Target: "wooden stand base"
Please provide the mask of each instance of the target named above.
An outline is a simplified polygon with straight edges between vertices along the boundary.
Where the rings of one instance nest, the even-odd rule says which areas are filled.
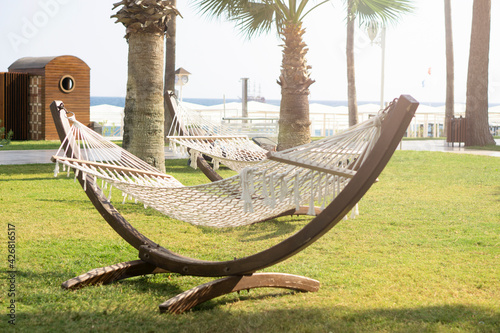
[[[305,292],[314,292],[318,290],[320,285],[319,281],[305,277],[290,274],[278,273],[256,273],[248,275],[231,276],[212,281],[193,288],[177,295],[159,305],[160,313],[169,312],[175,314],[179,314],[191,309],[195,306],[204,302],[220,296],[234,292],[256,288],[282,288]],[[92,285],[107,284],[120,280],[132,277],[150,274],[166,273],[169,272],[141,260],[134,260],[92,270],[86,273],[66,281],[62,284],[62,288],[72,290],[81,288]]]
[[[167,271],[145,262],[141,260],[136,260],[115,264],[110,266],[94,269],[86,273],[66,281],[62,284],[62,288],[73,290],[92,285],[107,284],[120,280],[132,277],[150,274],[167,273]]]
[[[246,276],[231,276],[206,283],[186,291],[162,303],[159,307],[161,313],[170,312],[170,313],[179,314],[190,309],[199,304],[211,299],[234,292],[256,288],[261,288],[265,287],[290,289],[298,291],[309,292],[314,292],[318,290],[320,283],[316,280],[301,276],[279,273],[256,273]]]

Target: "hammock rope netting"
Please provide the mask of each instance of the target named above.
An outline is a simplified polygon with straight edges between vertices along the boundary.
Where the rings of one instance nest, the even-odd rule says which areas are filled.
[[[72,126],[53,160],[56,162],[55,175],[59,172],[60,165],[67,169],[68,175],[71,169],[75,170],[75,179],[79,172],[94,178],[94,186],[111,200],[113,187],[123,191],[123,203],[127,199],[138,201],[173,218],[197,225],[217,227],[231,227],[247,225],[275,217],[285,212],[305,206],[309,206],[308,215],[316,215],[315,204],[321,209],[325,207],[340,193],[363,163],[380,135],[381,124],[386,115],[387,108],[365,122],[356,125],[337,135],[284,151],[269,153],[268,157],[250,166],[244,167],[238,175],[208,184],[193,186],[184,186],[172,176],[163,173],[122,148],[104,138],[76,120],[74,116],[68,117]],[[97,179],[102,180],[102,187],[96,187]],[[354,217],[357,213],[357,206],[349,215]]]
[[[187,107],[172,97],[171,101],[175,110],[175,114],[167,138],[169,139],[170,149],[176,152],[184,153],[189,150],[191,157],[191,166],[196,169],[196,161],[199,156],[205,155],[212,158],[214,170],[218,169],[220,163],[237,172],[248,166],[255,164],[266,158],[267,149],[266,151],[245,135],[242,135],[238,130],[223,123],[214,123],[207,119],[202,117],[200,113]]]

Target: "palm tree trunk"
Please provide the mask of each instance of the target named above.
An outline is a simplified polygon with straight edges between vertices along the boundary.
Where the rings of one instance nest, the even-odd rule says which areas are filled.
[[[465,146],[482,146],[495,144],[493,137],[489,130],[488,115],[488,77],[489,55],[490,33],[491,7],[491,0],[474,0],[473,7],[472,27],[468,70],[467,87],[466,113],[467,123],[467,132]]]
[[[282,88],[282,96],[280,108],[279,133],[277,150],[279,151],[305,144],[310,142],[310,133],[309,106],[308,95],[303,93],[297,93],[293,91],[293,89]]]
[[[309,87],[314,81],[310,79],[309,74],[310,66],[307,66],[306,57],[307,49],[302,37],[305,32],[300,23],[286,22],[281,32],[283,38],[284,44],[281,74],[278,83],[281,87],[282,100],[281,98],[278,143],[277,150],[283,150],[310,142],[309,99],[308,101]]]
[[[164,52],[163,44],[164,40],[163,35],[149,33],[137,32],[130,34],[128,41],[129,45],[128,64],[128,76],[124,123],[125,129],[123,144],[126,149],[143,160],[165,172],[164,139],[164,118],[163,95],[163,70]]]
[[[451,4],[451,0],[444,0],[445,12],[446,55],[446,70],[447,74],[446,79],[446,95],[445,118],[445,133],[447,133],[446,128],[449,119],[454,118],[454,59],[453,40],[452,27]]]
[[[356,91],[355,78],[355,70],[354,47],[355,21],[355,17],[352,12],[353,0],[349,0],[348,8],[347,25],[347,39],[346,46],[347,68],[348,94],[348,104],[349,122],[349,126],[352,126],[358,123],[358,112]]]
[[[175,91],[175,82],[176,48],[176,16],[172,16],[168,22],[167,25],[166,52],[165,61],[165,75],[164,104],[165,109],[164,114],[165,119],[164,128],[165,133],[169,133],[168,132],[171,126],[172,120],[167,108],[165,99],[169,98],[168,91]],[[177,0],[171,0],[172,5],[176,7]]]

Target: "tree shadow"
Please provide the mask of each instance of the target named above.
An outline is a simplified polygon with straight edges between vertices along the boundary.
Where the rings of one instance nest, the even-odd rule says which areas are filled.
[[[80,206],[80,208],[84,206],[82,204],[85,204],[89,202],[89,200],[81,199],[83,200],[67,199],[46,199],[38,198],[40,199],[35,199],[35,201],[45,202],[62,203],[77,203],[82,206]],[[92,206],[89,206],[90,209],[96,209]]]
[[[461,304],[450,304],[404,307],[392,307],[364,309],[342,305],[321,307],[316,295],[313,305],[307,303],[308,294],[283,289],[267,288],[228,294],[208,301],[181,315],[159,314],[158,305],[184,291],[180,286],[188,282],[194,287],[209,278],[188,277],[190,281],[180,281],[187,278],[175,273],[141,276],[119,281],[103,286],[89,286],[75,291],[63,290],[58,286],[73,274],[70,270],[36,272],[28,270],[16,271],[17,287],[21,292],[24,283],[37,284],[30,293],[23,292],[17,300],[18,313],[16,319],[16,327],[22,327],[24,331],[89,331],[90,326],[96,330],[125,331],[138,331],[137,322],[141,325],[140,331],[151,332],[173,331],[253,332],[363,332],[381,331],[386,332],[433,332],[450,330],[482,332],[498,332],[500,327],[500,309]],[[133,301],[122,303],[114,299],[116,293],[126,293]],[[82,290],[97,288],[88,292]]]
[[[217,302],[211,301],[204,306],[180,315],[159,314],[157,307],[140,301],[132,305],[109,302],[104,305],[102,300],[98,307],[91,303],[74,304],[69,308],[55,306],[50,312],[36,311],[19,315],[18,324],[28,323],[34,328],[49,327],[54,330],[65,331],[106,331],[179,332],[342,332],[350,333],[365,332],[429,332],[452,331],[475,332],[499,332],[500,313],[479,307],[466,305],[442,305],[415,307],[407,307],[395,309],[382,309],[358,310],[343,306],[328,308],[314,308],[302,303],[292,305],[276,303],[274,308],[261,311],[255,308],[255,304],[265,297],[241,298],[236,300]],[[247,302],[247,311],[243,311],[239,308],[231,309],[240,302]],[[266,297],[289,297],[282,294],[273,294]],[[222,310],[218,307],[225,304],[229,305]]]
[[[7,182],[18,181],[22,182],[27,181],[49,181],[56,178],[52,177],[38,177],[36,178],[24,178],[8,179],[0,178],[0,182]]]

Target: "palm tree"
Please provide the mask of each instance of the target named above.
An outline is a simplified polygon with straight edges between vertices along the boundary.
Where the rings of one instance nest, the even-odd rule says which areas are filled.
[[[163,171],[165,170],[164,144],[163,74],[164,48],[164,36],[170,16],[179,14],[170,1],[152,0],[123,0],[113,5],[113,9],[122,6],[118,12],[113,16],[126,27],[126,38],[129,44],[128,61],[128,75],[126,101],[124,112],[124,128],[123,147],[150,164]]]
[[[454,61],[453,44],[452,27],[451,4],[451,0],[444,0],[445,21],[446,49],[446,70],[447,74],[446,79],[446,95],[445,118],[445,134],[448,120],[454,117]]]
[[[309,142],[310,138],[309,101],[308,102],[309,86],[315,81],[310,78],[310,66],[307,65],[306,56],[308,50],[303,38],[305,30],[302,26],[303,18],[312,10],[329,1],[289,0],[193,0],[200,8],[202,13],[218,17],[226,17],[237,22],[237,25],[249,38],[259,33],[271,31],[274,25],[284,43],[281,72],[277,82],[281,87],[282,96],[280,110],[278,145],[278,150],[282,150]]]
[[[376,30],[380,24],[385,25],[390,22],[395,23],[402,14],[411,12],[414,9],[409,0],[344,0],[347,12],[347,40],[346,45],[347,67],[349,124],[351,126],[357,124],[358,120],[357,104],[355,79],[354,44],[355,20],[359,17],[359,25],[369,27]]]
[[[352,126],[358,123],[358,114],[357,99],[355,81],[355,69],[354,48],[355,26],[355,4],[354,0],[347,0],[347,31],[346,48],[347,70],[348,94],[348,106],[349,122],[349,126]]]
[[[309,106],[308,102],[309,86],[314,83],[309,74],[310,67],[306,62],[307,49],[302,37],[305,32],[302,26],[303,19],[309,12],[328,1],[300,0],[259,0],[195,0],[203,13],[219,17],[226,15],[230,19],[235,20],[242,31],[246,32],[249,37],[262,32],[269,32],[274,24],[278,33],[284,41],[283,57],[281,73],[278,83],[281,87],[282,96],[280,114],[278,144],[278,150],[293,147],[310,141],[309,120]],[[388,21],[393,21],[399,17],[400,13],[406,12],[412,9],[408,0],[344,0],[348,9],[348,39],[347,43],[348,63],[349,99],[350,111],[350,123],[354,125],[357,121],[355,84],[354,77],[354,20],[357,16],[361,17],[361,23],[375,20]]]
[[[165,78],[164,99],[164,103],[166,103],[166,99],[169,98],[167,91],[175,91],[175,78],[176,50],[176,17],[174,14],[170,19],[167,24],[166,48],[165,63]],[[164,130],[166,134],[169,131],[172,121],[170,114],[167,109],[166,104],[164,106],[164,113],[165,119]],[[175,8],[177,4],[177,0],[171,0],[172,4]]]
[[[465,146],[477,146],[494,145],[495,141],[489,130],[488,115],[488,78],[489,56],[490,32],[491,10],[491,0],[474,0],[473,5],[473,10],[471,36],[467,82],[466,105],[467,131]]]

